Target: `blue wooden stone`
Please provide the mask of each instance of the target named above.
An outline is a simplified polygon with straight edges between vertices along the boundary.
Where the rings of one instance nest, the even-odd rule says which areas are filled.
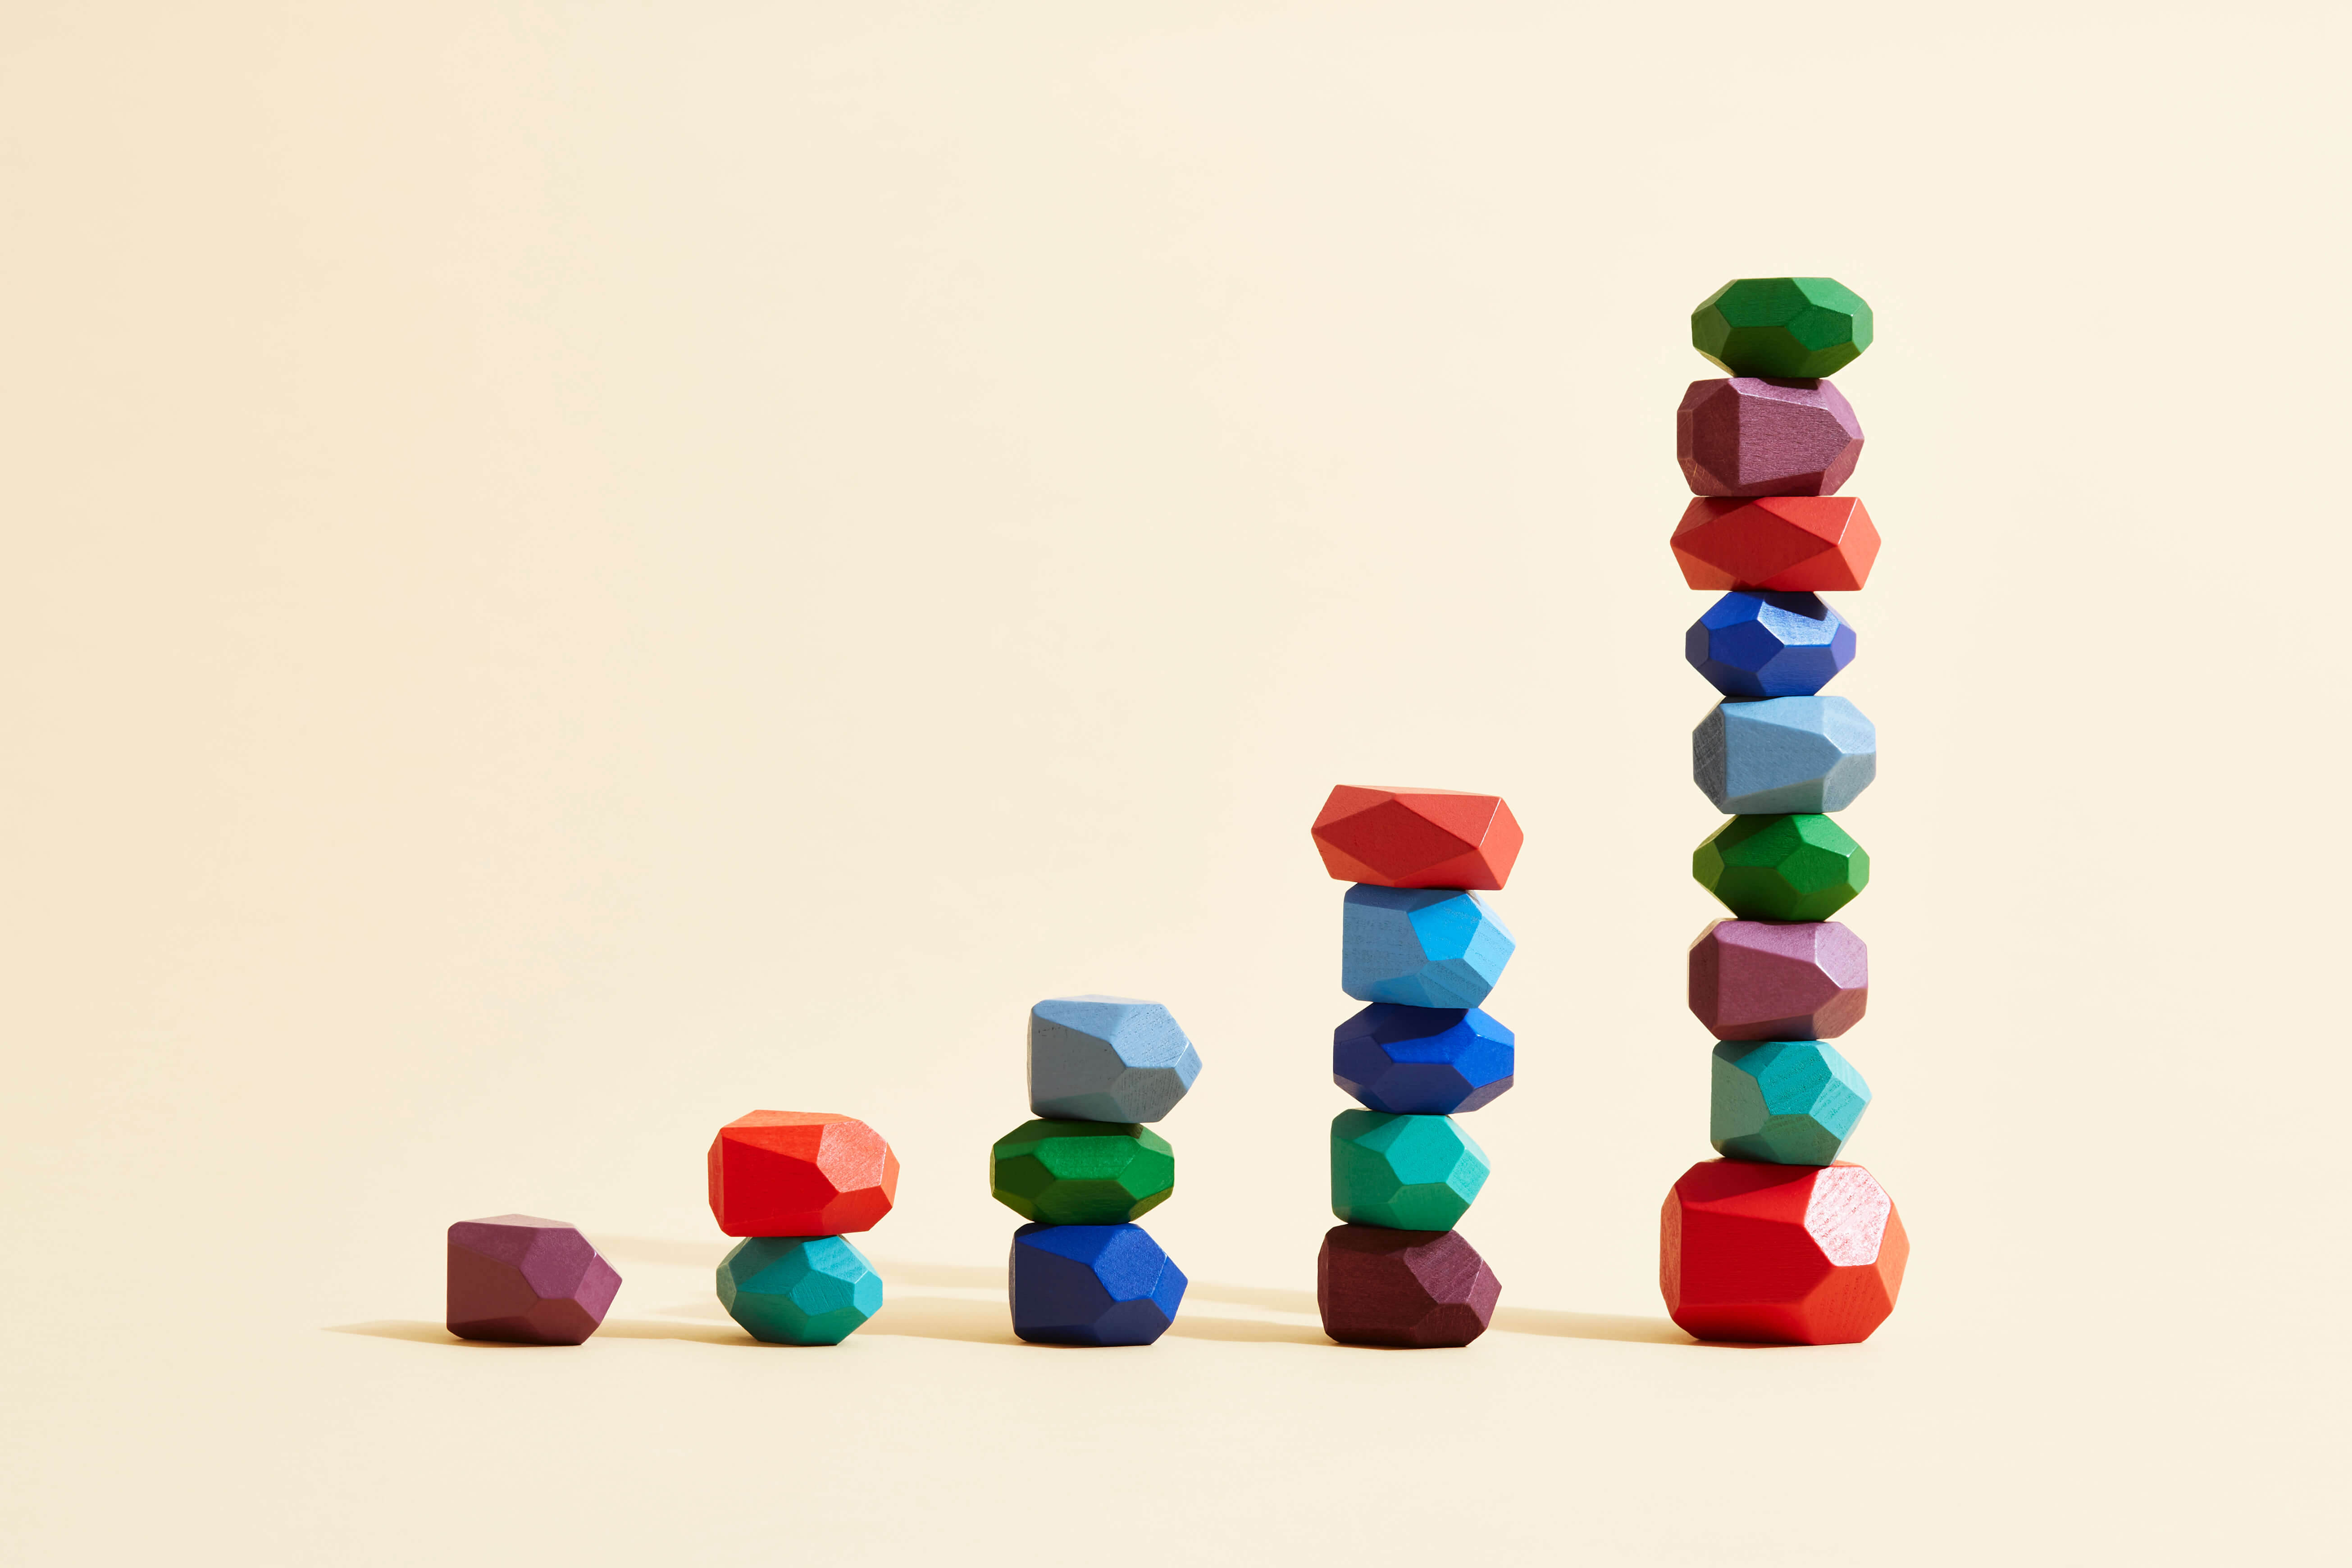
[[[1840,1053],[1822,1041],[1725,1041],[1716,1046],[1712,1067],[1711,1142],[1726,1157],[1777,1164],[1826,1166],[1835,1160],[1870,1101],[1872,1093],[1864,1079]]]
[[[1443,1115],[1480,1109],[1511,1089],[1515,1077],[1515,1037],[1510,1030],[1478,1008],[1431,1008],[1377,1003],[1361,1010],[1334,1030],[1333,1079],[1370,1110],[1393,1114]]]
[[[1032,1110],[1040,1118],[1146,1124],[1162,1119],[1188,1092],[1202,1068],[1197,1051],[1164,1005],[1155,1003],[1092,994],[1040,1001],[1032,1010],[1028,1036],[1028,1068]]]
[[[1052,1226],[1031,1223],[1014,1233],[1010,1259],[1010,1294],[1013,1330],[1020,1338],[1032,1342],[1087,1346],[1145,1345],[1153,1342],[1171,1325],[1188,1283],[1185,1276],[1142,1227],[1132,1224],[1103,1226]]]
[[[838,1344],[880,1310],[884,1300],[884,1281],[856,1247],[839,1236],[806,1237],[756,1237],[743,1240],[724,1258],[717,1272],[717,1291],[722,1306],[747,1332],[765,1342],[808,1346]]]
[[[1725,595],[1686,631],[1685,659],[1727,698],[1764,698],[1814,695],[1856,656],[1856,636],[1853,627],[1814,594],[1800,592],[1736,592]]]
[[[1847,807],[1875,777],[1875,726],[1845,699],[1833,697],[1784,697],[1753,701],[1727,701],[1711,710],[1692,735],[1694,780],[1719,811],[1737,816],[1832,813]]]
[[[1470,1008],[1483,1002],[1499,978],[1515,948],[1514,939],[1474,893],[1445,889],[1393,889],[1359,883],[1346,893],[1343,912],[1342,989],[1358,1000],[1433,1008]]]

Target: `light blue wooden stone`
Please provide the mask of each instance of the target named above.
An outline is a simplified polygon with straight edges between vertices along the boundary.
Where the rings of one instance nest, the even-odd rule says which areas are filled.
[[[1157,1003],[1092,994],[1041,1001],[1031,1011],[1028,1037],[1028,1070],[1033,1112],[1042,1118],[1129,1123],[1156,1121],[1165,1116],[1188,1092],[1202,1068],[1198,1053],[1166,1007]]]
[[[1778,1164],[1826,1166],[1834,1161],[1871,1100],[1871,1091],[1860,1073],[1826,1042],[1813,1041],[1725,1041],[1716,1046],[1712,1067],[1711,1142],[1726,1157]]]
[[[1515,948],[1515,941],[1488,908],[1471,892],[1442,889],[1395,889],[1360,883],[1348,889],[1343,907],[1342,989],[1359,1000],[1423,1007],[1465,1008],[1479,1006],[1497,982]]]
[[[1848,700],[1834,696],[1795,696],[1748,701],[1727,701],[1711,710],[1692,735],[1694,780],[1719,811],[1737,816],[1832,813],[1845,808],[1875,778],[1875,727]]]

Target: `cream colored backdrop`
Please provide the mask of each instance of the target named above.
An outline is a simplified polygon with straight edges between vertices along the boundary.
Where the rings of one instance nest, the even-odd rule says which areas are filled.
[[[0,1006],[5,1009],[5,1558],[17,1563],[1133,1563],[2322,1562],[2344,1510],[2346,378],[2340,7],[1387,4],[120,3],[0,4]],[[1683,948],[1711,913],[1685,858],[1717,819],[1687,782],[1687,732],[1710,699],[1679,651],[1697,611],[1664,543],[1685,498],[1670,447],[1692,303],[1734,274],[1833,273],[1873,300],[1880,342],[1841,378],[1870,436],[1856,481],[1887,538],[1842,690],[1879,723],[1883,777],[1844,819],[1874,853],[1872,1016],[1844,1042],[1878,1094],[1853,1149],[1893,1190],[1916,1243],[1902,1309],[1865,1347],[1759,1353],[1692,1348],[1664,1322],[1654,1280],[1658,1200],[1704,1144],[1706,1041],[1681,1005]],[[1504,1321],[1466,1352],[1384,1356],[1324,1345],[1307,1299],[1322,1228],[1339,903],[1305,827],[1339,780],[1502,791],[1529,836],[1501,910],[1521,944],[1494,1005],[1522,1038],[1519,1086],[1474,1123],[1497,1170],[1465,1226],[1506,1281]],[[1037,996],[1093,989],[1168,1001],[1208,1064],[1169,1122],[1184,1180],[1150,1225],[1197,1282],[1180,1329],[1150,1352],[1052,1353],[1006,1341],[985,1145],[1024,1116],[1020,1030]],[[844,1110],[883,1128],[906,1161],[898,1210],[869,1237],[894,1304],[839,1352],[748,1350],[710,1301],[701,1153],[716,1124],[755,1106]],[[470,1352],[436,1332],[442,1227],[515,1208],[581,1223],[629,1277],[608,1333],[577,1352]]]

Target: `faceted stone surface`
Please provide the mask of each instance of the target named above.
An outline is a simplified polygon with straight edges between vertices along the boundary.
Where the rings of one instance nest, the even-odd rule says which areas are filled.
[[[1811,814],[1735,816],[1701,844],[1693,855],[1693,876],[1741,920],[1804,922],[1826,921],[1867,886],[1870,862],[1866,852],[1829,816]]]
[[[1478,1008],[1426,1008],[1374,1003],[1334,1030],[1333,1079],[1370,1110],[1394,1114],[1442,1115],[1477,1110],[1513,1087],[1516,1041],[1512,1032]]]
[[[1344,1224],[1328,1231],[1318,1259],[1318,1302],[1326,1334],[1341,1343],[1403,1348],[1453,1348],[1469,1344],[1487,1329],[1499,1299],[1499,1282],[1492,1269],[1459,1232],[1403,1230]]]
[[[1853,1343],[1867,1338],[1895,1308],[1908,1252],[1907,1236],[1886,1192],[1864,1167],[1842,1163],[1821,1168],[1719,1160],[1695,1164],[1670,1190],[1662,1209],[1660,1280],[1669,1316],[1687,1332],[1702,1340],[1790,1344]]]
[[[621,1283],[621,1277],[572,1225],[518,1214],[454,1223],[447,1231],[446,1327],[453,1335],[468,1340],[526,1344],[579,1344],[599,1328]]]
[[[742,1241],[727,1255],[717,1270],[717,1290],[721,1304],[737,1323],[756,1339],[772,1343],[808,1346],[837,1344],[877,1312],[884,1302],[884,1282],[857,1247],[836,1235],[809,1237],[755,1237]]]
[[[1692,342],[1700,353],[1735,377],[1816,378],[1833,374],[1871,346],[1874,323],[1870,307],[1856,293],[1826,278],[1755,278],[1734,279],[1706,298],[1692,313]]]
[[[1726,696],[1737,698],[1775,698],[1815,694],[1855,658],[1857,641],[1854,630],[1839,613],[1811,593],[1732,593],[1717,601],[1685,633],[1685,659]]]
[[[1156,1003],[1098,995],[1083,995],[1041,1001],[1032,1009],[1028,1031],[1028,1068],[1032,1110],[1040,1117],[1113,1122],[1154,1122],[1164,1117],[1188,1092],[1202,1068],[1198,1053],[1165,1006]]]
[[[1339,785],[1335,787],[1312,826],[1312,836],[1330,876],[1337,879],[1391,888],[1499,889],[1505,885],[1523,842],[1523,833],[1501,796],[1460,792]]]
[[[1833,497],[1776,497],[1753,500],[1699,498],[1690,501],[1669,543],[1691,588],[1822,592],[1863,588],[1880,547],[1880,538],[1865,509],[1856,498]]]
[[[1718,1042],[1713,1054],[1710,1139],[1717,1152],[1734,1159],[1771,1163],[1822,1166],[1833,1163],[1870,1101],[1871,1092],[1859,1072],[1832,1047],[1822,1041]]]
[[[1010,1300],[1014,1332],[1023,1340],[1039,1343],[1089,1346],[1147,1345],[1157,1340],[1171,1325],[1188,1285],[1187,1278],[1144,1229],[1132,1224],[1052,1226],[1032,1223],[1014,1233],[1010,1259]]]
[[[1360,884],[1348,891],[1343,905],[1342,990],[1355,999],[1433,1008],[1475,1007],[1484,1001],[1498,980],[1515,948],[1514,938],[1475,893],[1433,889],[1394,889]]]
[[[1823,813],[1843,810],[1875,778],[1875,726],[1851,703],[1842,697],[1803,696],[1721,703],[1709,711],[1692,735],[1694,780],[1717,809],[1731,814]]]
[[[1719,497],[1810,496],[1832,494],[1853,474],[1864,441],[1859,422],[1847,400],[1827,381],[1772,381],[1743,376],[1692,382],[1677,412],[1677,456],[1685,476],[1695,495]]]
[[[813,1237],[863,1231],[877,1223],[892,1207],[899,1169],[896,1155],[879,1134],[856,1118],[832,1113],[756,1110],[725,1125],[712,1142],[707,1159],[710,1207],[723,1234],[735,1237]]]
[[[1440,1115],[1390,1115],[1361,1109],[1339,1112],[1331,1125],[1332,1212],[1343,1222],[1405,1230],[1449,1230],[1471,1205],[1486,1181],[1491,1166],[1480,1147],[1448,1117]]]
[[[1867,949],[1861,939],[1839,922],[1784,924],[1729,920],[1711,922],[1689,949],[1688,998],[1691,1011],[1717,1040],[1832,1039],[1843,1034],[1864,1016],[1868,992]]]
[[[1174,1162],[1171,1144],[1139,1124],[1042,1119],[1030,1121],[998,1141],[992,1149],[990,1173],[993,1195],[1025,1219],[1054,1226],[1107,1226],[1132,1220],[1167,1199],[1172,1193]]]

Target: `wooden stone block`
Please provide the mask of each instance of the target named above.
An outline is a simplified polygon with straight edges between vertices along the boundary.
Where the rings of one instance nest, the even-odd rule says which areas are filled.
[[[453,1224],[447,1232],[446,1326],[452,1334],[467,1340],[524,1344],[571,1345],[583,1343],[601,1324],[621,1283],[621,1277],[574,1226],[563,1222],[520,1215],[508,1215]]]
[[[1863,588],[1880,547],[1879,534],[1859,499],[1840,497],[1774,497],[1753,500],[1698,498],[1689,503],[1671,539],[1671,546],[1690,588],[1821,592]]]
[[[1197,1051],[1163,1005],[1098,994],[1044,1000],[1033,1006],[1028,1030],[1028,1073],[1032,1110],[1044,1118],[1128,1123],[1154,1122],[1164,1117],[1188,1092],[1202,1068]]]
[[[1171,1145],[1142,1125],[1044,1119],[1030,1121],[998,1141],[992,1149],[990,1170],[992,1195],[1025,1219],[1054,1226],[1106,1226],[1134,1220],[1172,1194],[1174,1163]]]
[[[717,1291],[723,1308],[748,1332],[763,1342],[804,1346],[836,1345],[869,1320],[884,1305],[884,1283],[862,1252],[838,1235],[807,1237],[773,1237],[745,1239],[729,1253],[717,1270]]]
[[[709,1205],[723,1234],[735,1237],[800,1237],[828,1236],[869,1229],[891,1210],[899,1171],[898,1159],[881,1135],[856,1118],[832,1113],[755,1110],[724,1126],[714,1140],[707,1157]]]
[[[1832,1046],[1819,1040],[1796,1041],[1728,1041],[1717,1043],[1712,1058],[1710,1141],[1718,1152],[1729,1158],[1769,1163],[1824,1166],[1833,1163],[1870,1102],[1872,1093],[1860,1073]]]
[[[1854,658],[1858,636],[1843,616],[1811,593],[1726,594],[1685,631],[1685,659],[1727,697],[1752,699],[1812,695]]]
[[[1843,1344],[1864,1340],[1893,1311],[1908,1252],[1907,1237],[1889,1196],[1866,1169],[1843,1163],[1822,1168],[1717,1160],[1693,1165],[1672,1188],[1662,1208],[1660,1283],[1670,1317],[1687,1332],[1702,1340],[1783,1344]]]
[[[1833,494],[1852,474],[1864,444],[1862,429],[1850,403],[1827,381],[1774,381],[1743,376],[1692,382],[1677,412],[1677,456],[1685,479],[1695,495],[1717,497],[1809,496]]]
[[[1337,879],[1390,888],[1497,889],[1505,886],[1523,842],[1523,833],[1501,796],[1449,791],[1338,785],[1313,823],[1312,837],[1330,876]]]
[[[1334,1081],[1371,1110],[1392,1114],[1446,1115],[1480,1109],[1508,1090],[1515,1081],[1515,1037],[1511,1031],[1478,1008],[1440,1009],[1373,1003],[1334,1030]]]
[[[1498,980],[1517,944],[1508,931],[1475,894],[1441,889],[1398,889],[1360,884],[1349,889],[1344,899],[1342,930],[1342,990],[1358,1000],[1430,1008],[1475,1007],[1483,1002]]]
[[[1870,347],[1875,331],[1873,311],[1862,298],[1833,279],[1822,278],[1755,278],[1734,279],[1704,300],[1692,314],[1692,343],[1707,359],[1736,377],[1817,378],[1833,374]]]
[[[1475,1200],[1489,1175],[1490,1165],[1481,1148],[1449,1117],[1439,1115],[1391,1115],[1354,1109],[1337,1115],[1330,1129],[1332,1212],[1345,1223],[1413,1231],[1451,1229]]]
[[[1785,924],[1728,920],[1711,922],[1689,949],[1689,1009],[1717,1040],[1791,1040],[1836,1038],[1864,1015],[1868,993],[1867,949],[1860,937],[1835,921]]]
[[[1868,885],[1870,867],[1868,854],[1829,816],[1814,814],[1736,816],[1701,844],[1694,853],[1693,876],[1740,920],[1785,922],[1821,921],[1834,914]]]
[[[1466,1238],[1454,1231],[1414,1231],[1343,1225],[1328,1231],[1318,1261],[1318,1302],[1326,1334],[1346,1344],[1402,1348],[1454,1348],[1469,1344],[1487,1329],[1499,1299],[1499,1280]]]
[[[1842,697],[1800,696],[1721,703],[1710,710],[1692,733],[1693,779],[1718,811],[1742,816],[1837,812],[1851,805],[1876,776],[1875,726],[1851,703]]]
[[[1187,1278],[1142,1227],[1130,1224],[1053,1226],[1032,1223],[1014,1233],[1010,1259],[1010,1302],[1015,1335],[1029,1342],[1097,1347],[1150,1345],[1170,1328],[1188,1285]]]

